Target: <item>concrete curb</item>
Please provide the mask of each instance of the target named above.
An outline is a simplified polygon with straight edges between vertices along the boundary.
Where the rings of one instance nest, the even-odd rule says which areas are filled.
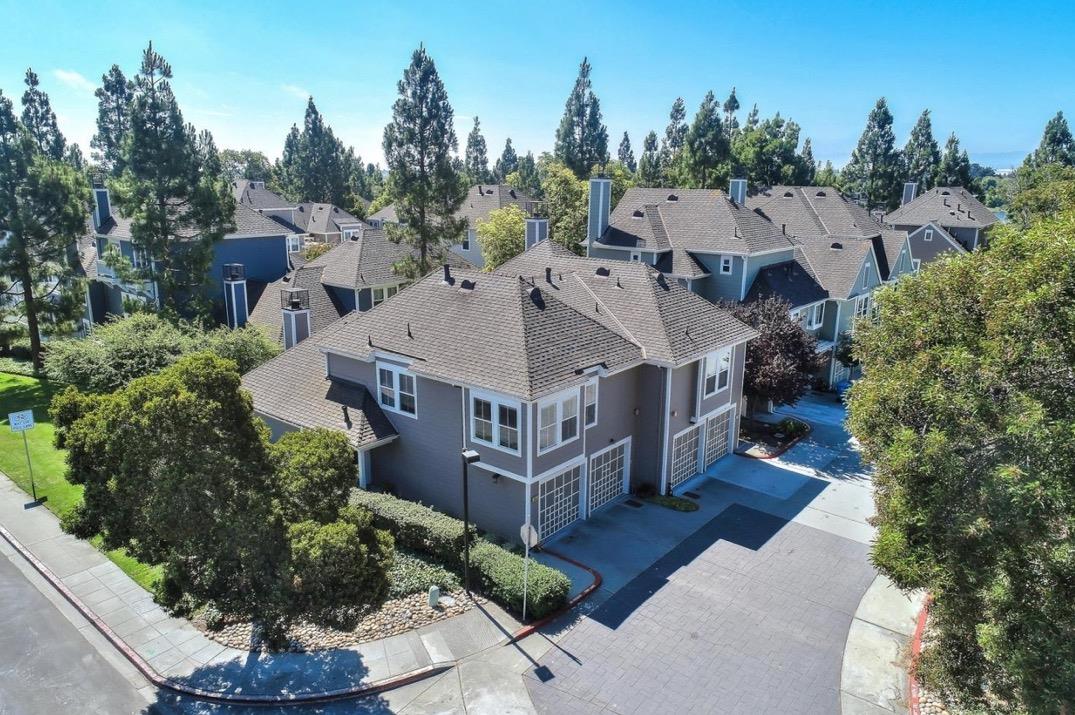
[[[548,548],[541,548],[542,552],[587,571],[595,577],[591,583],[559,610],[537,621],[522,627],[512,634],[510,642],[516,642],[523,639],[532,634],[542,627],[568,613],[581,603],[600,587],[603,581],[601,574],[594,569]]]
[[[781,456],[808,436],[813,432],[813,425],[798,417],[788,417],[807,426],[807,431],[793,439],[777,452],[770,455],[762,456],[752,455],[745,451],[733,450],[734,454],[748,458],[760,460],[770,460],[775,459]]]
[[[0,534],[30,565],[116,648],[146,679],[159,688],[203,700],[225,704],[258,705],[316,704],[367,696],[412,683],[441,673],[455,666],[457,661],[446,661],[436,662],[400,675],[371,682],[366,685],[305,694],[259,695],[255,694],[247,695],[206,690],[181,683],[161,675],[118,636],[59,579],[53,572],[38,559],[4,527],[0,525]]]
[[[911,662],[908,683],[908,692],[909,710],[912,715],[921,715],[921,689],[917,677],[917,666],[922,647],[922,638],[928,617],[928,612],[933,598],[927,596],[919,613],[911,644]]]

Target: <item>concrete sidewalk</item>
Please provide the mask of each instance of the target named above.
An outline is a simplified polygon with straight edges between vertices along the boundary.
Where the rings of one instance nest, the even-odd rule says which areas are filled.
[[[495,604],[485,604],[460,615],[404,634],[343,649],[306,653],[258,653],[223,647],[210,639],[185,619],[172,617],[152,601],[152,596],[91,545],[61,531],[58,519],[42,506],[24,508],[31,498],[4,475],[0,475],[0,523],[96,616],[159,675],[182,685],[222,694],[299,696],[361,687],[390,678],[402,677],[438,665],[447,665],[507,641],[519,623]],[[6,556],[13,560],[23,558],[13,553]]]

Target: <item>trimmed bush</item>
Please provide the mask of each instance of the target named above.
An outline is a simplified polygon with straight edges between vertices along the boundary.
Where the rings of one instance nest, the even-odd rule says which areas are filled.
[[[389,574],[390,589],[389,596],[395,599],[417,593],[427,593],[430,586],[435,585],[444,593],[459,589],[462,581],[454,572],[415,552],[398,550],[395,555],[395,560]]]
[[[463,526],[462,521],[436,511],[429,507],[386,494],[354,489],[351,494],[351,503],[369,509],[374,515],[374,526],[392,532],[398,546],[426,554],[458,573],[462,571],[463,545]],[[522,612],[523,592],[524,558],[489,541],[472,537],[470,556],[474,584],[487,596],[518,613]],[[531,560],[529,572],[527,615],[538,619],[557,610],[566,604],[571,582],[562,572]]]

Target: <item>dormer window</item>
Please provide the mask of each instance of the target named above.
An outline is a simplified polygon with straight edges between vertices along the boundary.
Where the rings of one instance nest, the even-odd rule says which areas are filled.
[[[372,303],[375,308],[389,298],[394,297],[398,292],[399,288],[398,284],[390,286],[376,287],[372,289]]]
[[[720,263],[720,273],[727,276],[733,272],[733,256],[721,256]]]

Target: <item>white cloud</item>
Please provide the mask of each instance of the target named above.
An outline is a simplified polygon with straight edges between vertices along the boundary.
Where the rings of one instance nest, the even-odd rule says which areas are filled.
[[[54,69],[52,73],[54,77],[64,84],[73,89],[91,94],[95,91],[96,87],[92,82],[76,71],[61,69]]]
[[[283,91],[296,97],[302,100],[308,99],[311,95],[309,91],[299,86],[291,84],[284,84],[280,86]]]

